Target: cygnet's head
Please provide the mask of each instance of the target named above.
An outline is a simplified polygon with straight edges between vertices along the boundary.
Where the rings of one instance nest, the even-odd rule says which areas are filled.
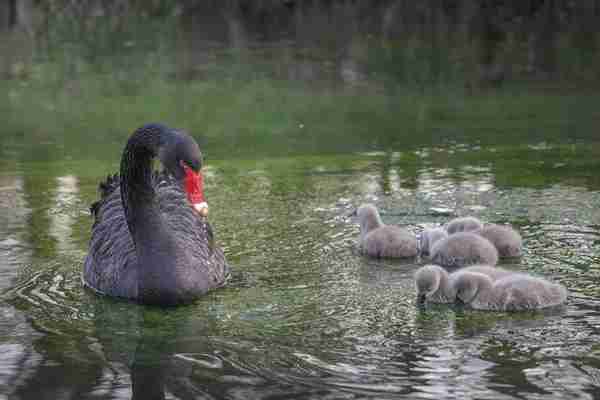
[[[457,276],[451,281],[456,294],[456,299],[464,304],[469,304],[479,295],[482,290],[491,287],[492,283],[491,278],[484,274],[475,272],[466,272],[462,273],[457,273]]]
[[[381,218],[377,209],[373,204],[363,204],[356,210],[356,214],[360,223],[360,227],[361,235],[364,235],[370,231],[383,225]]]
[[[436,298],[439,297],[444,293],[437,293],[441,285],[443,280],[447,281],[447,272],[442,268],[436,265],[427,265],[417,270],[414,276],[417,293],[417,302],[421,304],[433,296],[437,294]],[[431,299],[440,301],[442,299]]]

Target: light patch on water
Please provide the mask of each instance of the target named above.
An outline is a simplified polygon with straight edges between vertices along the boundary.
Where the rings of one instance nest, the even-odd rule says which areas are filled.
[[[80,203],[79,194],[79,182],[77,177],[73,175],[59,176],[55,179],[57,184],[52,205],[48,211],[50,220],[49,234],[55,238],[59,250],[66,252],[75,250],[73,239],[73,225],[79,215],[79,211],[77,207]]]
[[[197,364],[203,368],[214,369],[223,369],[223,361],[216,356],[209,354],[200,354],[184,353],[174,354],[174,357]]]
[[[552,149],[555,147],[550,144],[546,142],[537,142],[539,143],[527,145],[529,146],[527,147],[531,149],[531,150],[540,151],[547,151]]]
[[[357,154],[361,156],[372,157],[381,157],[386,155],[386,152],[382,151],[373,151],[369,152],[362,152]]]

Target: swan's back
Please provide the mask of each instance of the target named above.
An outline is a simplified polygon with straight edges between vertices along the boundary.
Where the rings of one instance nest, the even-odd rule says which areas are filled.
[[[368,232],[360,241],[359,245],[362,252],[372,257],[385,258],[409,258],[416,257],[418,253],[418,249],[416,236],[407,230],[399,227],[389,225],[385,225]]]
[[[495,266],[485,265],[473,265],[461,269],[457,271],[452,273],[450,276],[451,279],[455,279],[463,274],[468,273],[479,273],[487,276],[493,281],[506,277],[514,273],[514,272],[501,268]]]
[[[557,306],[562,304],[566,301],[567,295],[567,291],[564,286],[550,282],[544,279],[527,275],[526,274],[516,273],[496,281],[492,287],[492,289],[495,295],[488,305],[488,308],[506,311],[532,310]]]
[[[497,249],[500,257],[520,257],[522,254],[522,239],[519,233],[514,229],[509,226],[506,226],[494,224],[490,224],[483,227],[479,232],[479,234],[489,240]]]
[[[465,217],[461,217],[453,219],[447,223],[446,228],[447,231],[450,235],[461,232],[468,232],[480,230],[483,226],[483,223],[478,218],[470,216]]]
[[[126,220],[119,188],[120,181],[118,176],[113,176],[100,185],[101,199],[93,205],[91,209],[95,220],[92,229],[89,252],[85,261],[83,280],[86,285],[103,294],[134,299],[138,298],[139,273],[144,273],[138,264],[135,248]],[[175,179],[165,173],[154,173],[153,184],[159,209],[177,247],[177,258],[175,265],[182,285],[192,284],[203,287],[203,292],[224,282],[229,271],[223,252],[214,242],[210,225],[206,220],[196,215],[194,210],[188,206],[185,193]]]
[[[476,234],[469,232],[461,232],[450,235],[446,238],[439,241],[434,244],[431,251],[431,262],[447,268],[460,268],[471,265],[484,264],[493,266],[497,264],[498,260],[498,254],[496,248],[486,239]]]
[[[564,303],[567,297],[567,291],[564,286],[550,282],[544,279],[521,273],[512,273],[495,281],[480,273],[474,272],[472,273],[465,273],[451,280],[458,297],[473,309],[495,311],[517,311],[534,310],[558,306]]]

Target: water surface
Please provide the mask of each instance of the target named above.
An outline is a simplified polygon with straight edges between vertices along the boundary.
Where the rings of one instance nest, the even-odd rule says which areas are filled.
[[[477,145],[467,141],[405,148],[378,148],[374,151],[231,159],[207,159],[206,182],[214,230],[234,270],[231,282],[191,305],[165,310],[97,296],[81,287],[80,276],[91,224],[87,206],[96,198],[97,183],[116,168],[119,154],[98,154],[99,160],[60,160],[28,161],[28,156],[6,158],[0,168],[0,362],[0,398],[29,399],[198,399],[278,399],[445,398],[512,399],[595,398],[600,388],[600,244],[600,141],[545,142],[524,140],[519,144]],[[444,306],[417,307],[411,277],[421,262],[373,261],[360,256],[353,249],[359,226],[347,215],[355,206],[367,201],[377,204],[386,223],[401,225],[416,233],[460,215],[474,215],[490,222],[513,224],[524,236],[525,256],[504,266],[540,275],[566,285],[571,293],[566,307],[542,313],[485,313]]]

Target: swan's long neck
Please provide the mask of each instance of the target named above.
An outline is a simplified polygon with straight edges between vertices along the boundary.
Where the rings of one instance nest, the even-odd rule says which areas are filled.
[[[378,213],[375,211],[364,215],[361,221],[360,234],[362,238],[363,238],[371,231],[384,225]]]
[[[121,178],[121,197],[128,226],[135,246],[138,268],[138,298],[146,303],[169,304],[178,302],[179,295],[176,291],[179,286],[176,264],[177,260],[177,249],[172,234],[160,213],[152,180],[152,163],[167,127],[151,125],[139,129],[130,137],[123,154],[120,170]]]
[[[137,237],[144,223],[149,222],[147,218],[153,219],[156,208],[154,203],[155,195],[152,183],[152,162],[157,153],[163,130],[161,126],[150,125],[138,129],[129,139],[122,156],[120,168],[120,182],[121,197],[128,226],[134,240],[137,245]]]

